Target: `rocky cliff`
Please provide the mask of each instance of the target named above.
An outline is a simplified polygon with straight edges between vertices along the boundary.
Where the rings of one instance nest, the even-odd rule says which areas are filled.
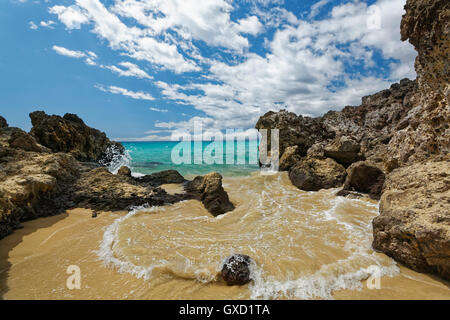
[[[385,90],[362,98],[362,104],[356,107],[348,106],[341,111],[331,111],[321,117],[313,118],[298,116],[285,110],[270,112],[261,117],[256,126],[257,129],[280,128],[280,169],[289,171],[290,178],[294,185],[304,190],[336,187],[344,182],[341,175],[336,174],[336,165],[331,160],[347,168],[345,182],[339,195],[358,196],[362,193],[367,193],[374,199],[380,199],[380,216],[373,220],[374,232],[373,247],[416,270],[434,273],[449,280],[450,260],[450,161],[450,131],[449,80],[450,42],[449,38],[450,2],[443,0],[407,0],[401,26],[402,41],[410,40],[418,52],[415,66],[418,77],[415,81],[404,79]]]
[[[119,170],[119,174],[114,175],[101,165],[109,163],[107,157],[109,148],[124,149],[120,144],[110,141],[104,133],[89,127],[76,115],[67,114],[63,117],[49,116],[42,112],[34,112],[30,114],[33,126],[30,134],[18,128],[9,127],[5,119],[0,116],[0,239],[19,228],[21,222],[40,217],[58,214],[70,208],[79,207],[105,211],[126,210],[134,206],[146,205],[155,206],[168,204],[190,199],[196,199],[202,201],[207,209],[215,215],[222,214],[234,208],[222,186],[222,177],[216,173],[197,178],[201,181],[201,188],[195,191],[172,195],[159,187],[163,184],[174,183],[193,184],[186,181],[177,171],[169,170],[138,178],[132,177],[130,169],[124,167]]]
[[[402,19],[401,28],[402,41],[409,40],[414,46],[418,53],[415,64],[418,86],[416,93],[416,103],[404,129],[397,131],[388,145],[388,156],[401,166],[391,173],[385,183],[380,204],[380,215],[373,220],[374,234],[374,248],[385,253],[415,270],[434,273],[446,279],[450,279],[450,111],[449,103],[450,83],[449,63],[450,59],[450,2],[435,0],[408,0],[405,7],[406,12]]]
[[[115,148],[121,152],[125,151],[123,147],[120,143],[111,141],[107,138],[106,134],[96,129],[87,126],[77,115],[71,114],[66,114],[62,117],[55,115],[48,115],[41,111],[37,111],[30,114],[31,121],[33,126],[30,133],[39,143],[54,152],[62,152],[72,154],[77,160],[84,161],[98,161],[108,156],[108,149]]]

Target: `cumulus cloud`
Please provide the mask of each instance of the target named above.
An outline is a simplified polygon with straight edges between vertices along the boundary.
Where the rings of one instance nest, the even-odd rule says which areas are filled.
[[[79,7],[74,5],[67,7],[58,5],[50,8],[49,12],[57,15],[59,20],[65,25],[66,25],[67,29],[80,29],[82,24],[88,23],[89,20],[86,12]]]
[[[148,64],[155,73],[151,76],[132,61],[106,67],[120,76],[155,79],[154,84],[161,92],[164,101],[194,107],[202,115],[182,122],[158,122],[155,127],[170,130],[190,127],[193,121],[203,121],[208,128],[252,127],[260,115],[268,111],[286,108],[299,114],[317,116],[331,109],[339,109],[346,105],[358,105],[362,96],[382,89],[404,77],[415,78],[414,61],[416,54],[411,45],[400,41],[399,28],[405,0],[378,0],[370,7],[363,1],[349,1],[334,6],[319,20],[317,15],[330,7],[331,0],[321,0],[312,5],[310,11],[302,15],[289,11],[282,5],[283,1],[244,0],[252,9],[237,18],[232,13],[241,2],[222,0],[118,0],[109,2],[97,0],[71,0],[68,6],[54,6],[49,9],[69,29],[88,28],[110,47],[121,55]],[[155,100],[150,94],[109,86],[100,90],[139,99]],[[251,50],[254,37],[264,36],[263,50]],[[80,58],[96,60],[85,52],[60,53],[69,56],[83,54]],[[160,71],[169,71],[172,76],[159,76]],[[377,67],[381,60],[384,69]]]
[[[144,92],[140,91],[136,92],[132,91],[119,87],[115,86],[111,86],[105,87],[101,85],[98,85],[95,87],[104,92],[110,92],[110,93],[123,95],[137,100],[155,100],[155,99],[151,94]]]

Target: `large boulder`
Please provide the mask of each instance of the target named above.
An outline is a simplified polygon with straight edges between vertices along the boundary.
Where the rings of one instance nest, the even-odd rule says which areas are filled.
[[[346,173],[345,168],[332,159],[328,158],[324,159],[308,158],[304,158],[289,170],[289,177],[293,185],[302,190],[309,191],[317,191],[321,189],[327,189],[341,186],[345,179]]]
[[[339,192],[338,195],[346,195],[348,191],[353,191],[360,192],[368,194],[371,199],[379,200],[381,195],[382,190],[385,179],[385,174],[381,169],[374,165],[370,163],[364,161],[360,161],[353,164],[347,169],[347,177],[344,184],[342,191]]]
[[[373,220],[373,248],[385,253],[396,260],[417,271],[434,273],[450,281],[450,158],[446,161],[432,161],[415,164],[395,169],[387,178],[380,204],[380,215]]]
[[[214,217],[225,213],[234,210],[234,206],[229,199],[228,195],[222,185],[222,176],[215,171],[204,176],[198,176],[193,180],[186,183],[185,188],[188,194],[192,195],[203,203],[205,207]]]
[[[251,273],[250,268],[252,261],[250,257],[246,255],[238,254],[234,254],[226,259],[223,265],[221,272],[222,277],[229,286],[238,285],[245,285],[251,281]]]
[[[31,112],[30,116],[33,126],[30,133],[39,143],[50,149],[54,152],[60,152],[71,153],[77,159],[81,161],[97,161],[101,160],[108,155],[108,150],[113,148],[120,152],[124,153],[124,149],[121,144],[109,140],[103,132],[89,127],[77,116],[73,114],[67,114],[62,117],[55,115],[50,116],[41,111]]]
[[[345,136],[340,136],[335,139],[324,148],[324,155],[333,159],[337,162],[345,166],[348,166],[357,161],[362,160],[362,156],[360,154],[361,145],[352,138]]]

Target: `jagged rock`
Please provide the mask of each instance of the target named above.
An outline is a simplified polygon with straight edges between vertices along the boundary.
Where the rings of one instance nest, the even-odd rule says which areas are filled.
[[[0,117],[0,128],[4,128],[8,127],[8,123],[7,123],[6,119],[1,116]]]
[[[271,129],[276,128],[280,129],[280,154],[284,154],[285,149],[291,146],[298,146],[298,153],[302,156],[307,155],[313,157],[321,158],[321,147],[331,142],[337,136],[345,136],[350,138],[360,145],[360,152],[362,157],[375,163],[382,163],[393,157],[387,156],[388,146],[393,136],[398,130],[398,126],[404,126],[407,121],[407,117],[410,111],[417,103],[417,82],[406,79],[402,79],[399,84],[393,84],[390,89],[371,95],[362,98],[362,104],[356,107],[348,106],[341,111],[330,111],[322,117],[313,118],[297,116],[293,113],[282,110],[278,112],[269,112],[260,118],[255,127],[259,129]]]
[[[185,182],[186,180],[178,171],[174,170],[167,170],[147,175],[135,179],[140,182],[147,183],[150,185],[155,186],[159,186],[165,184],[177,184]]]
[[[301,157],[298,153],[298,146],[291,146],[286,148],[284,152],[279,161],[279,170],[282,171],[287,171],[298,162],[301,158]]]
[[[250,268],[252,261],[250,257],[246,255],[239,254],[235,254],[227,258],[223,265],[221,272],[222,277],[229,286],[238,285],[245,285],[251,281],[251,275]]]
[[[117,174],[120,175],[131,177],[131,169],[126,166],[122,166],[118,171]]]
[[[234,205],[230,201],[228,195],[222,186],[222,176],[215,172],[202,176],[198,176],[193,180],[186,183],[185,188],[188,194],[192,195],[203,203],[206,209],[214,216],[218,216],[234,209]]]
[[[42,152],[50,152],[50,150],[37,143],[35,139],[30,135],[24,131],[18,128],[12,127],[5,127],[0,129],[0,147],[5,148],[20,149],[25,151]]]
[[[267,113],[259,119],[256,125],[256,129],[268,129],[268,150],[270,150],[270,129],[279,129],[279,152],[282,156],[288,146],[298,146],[298,153],[303,156],[305,156],[307,151],[315,142],[333,138],[334,134],[327,131],[320,118],[314,118],[299,116],[291,112],[284,110],[282,110],[276,113],[271,111]]]
[[[70,187],[79,174],[79,164],[71,155],[59,153],[55,154],[28,152],[21,149],[8,149],[8,155],[0,163],[0,239],[9,234],[23,221],[39,217],[57,214],[66,209],[66,204],[68,200],[70,192]]]
[[[347,177],[344,184],[342,191],[339,192],[338,195],[347,195],[349,191],[353,191],[360,192],[368,194],[371,199],[379,200],[385,179],[385,175],[381,169],[367,162],[361,161],[353,164],[347,169]]]
[[[405,7],[406,12],[401,23],[401,34],[403,42],[408,39],[418,52],[415,67],[418,77],[418,88],[413,100],[415,107],[411,109],[404,121],[400,123],[387,148],[387,156],[393,162],[386,165],[393,170],[389,175],[385,184],[380,204],[380,215],[373,220],[374,234],[373,248],[383,252],[406,265],[418,271],[434,273],[445,279],[450,280],[450,191],[449,171],[450,131],[449,85],[450,79],[448,71],[450,39],[450,2],[443,0],[407,0]]]
[[[110,172],[104,167],[100,167],[82,173],[80,177],[73,187],[72,200],[77,206],[97,210],[104,210],[108,211],[121,210],[126,210],[133,206],[147,205],[154,206],[169,204],[188,199],[188,196],[180,195],[170,195],[160,188],[149,187],[148,185],[136,183],[136,180],[125,175],[115,175]]]
[[[450,160],[446,161],[432,161],[405,166],[394,170],[387,178],[380,204],[380,215],[373,220],[374,249],[381,251],[392,257],[396,260],[417,271],[434,273],[450,281]]]
[[[387,157],[396,159],[401,165],[420,161],[450,153],[450,110],[449,106],[450,78],[448,70],[450,58],[449,50],[450,44],[450,2],[443,0],[407,0],[405,7],[405,12],[401,24],[401,37],[404,42],[408,39],[418,52],[415,65],[417,75],[418,87],[415,106],[408,118],[408,122],[403,124],[404,129],[397,131],[388,145]]]
[[[361,148],[359,143],[358,143],[353,139],[349,137],[345,136],[341,136],[336,138],[329,144],[325,146],[324,151],[325,156],[333,159],[337,162],[345,166],[348,166],[353,163],[359,161],[362,157],[359,153]]]
[[[324,159],[304,158],[289,170],[289,177],[293,185],[304,191],[317,191],[321,189],[327,189],[341,186],[344,181],[346,175],[346,171],[344,167],[333,160],[329,158]]]
[[[116,142],[110,141],[103,132],[89,127],[77,116],[73,114],[67,114],[62,117],[55,115],[50,116],[41,111],[37,111],[30,114],[33,127],[30,133],[39,143],[49,148],[54,152],[62,152],[71,153],[77,159],[81,161],[98,161],[105,157],[108,149],[113,147],[123,153],[124,149],[122,145]]]
[[[316,143],[308,149],[307,153],[307,157],[320,159],[324,159],[326,158],[324,148],[325,150],[326,142],[318,142],[320,143]]]

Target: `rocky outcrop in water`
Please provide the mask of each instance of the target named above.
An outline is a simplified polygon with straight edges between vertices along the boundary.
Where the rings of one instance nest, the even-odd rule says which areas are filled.
[[[320,159],[311,158],[307,157],[296,163],[289,171],[289,177],[293,185],[302,190],[309,191],[317,191],[321,189],[327,189],[341,186],[344,181],[346,174],[345,168],[330,158]]]
[[[21,129],[7,126],[6,120],[0,118],[0,239],[6,236],[19,227],[21,222],[32,219],[61,213],[70,208],[79,207],[105,211],[126,210],[133,206],[147,205],[154,206],[169,204],[190,199],[197,199],[203,202],[205,206],[214,216],[231,210],[232,206],[222,186],[222,177],[215,173],[199,178],[194,192],[172,195],[158,187],[163,184],[180,183],[187,181],[176,170],[169,170],[137,178],[131,177],[131,170],[123,166],[116,176],[100,165],[108,162],[103,155],[113,148],[124,148],[119,144],[112,142],[100,131],[88,127],[75,115],[67,114],[63,117],[49,116],[42,112],[35,112],[30,115],[34,125],[30,135]],[[80,159],[90,162],[81,162]]]
[[[178,171],[174,170],[166,170],[159,172],[155,173],[141,177],[137,178],[138,181],[144,183],[148,184],[152,186],[159,186],[165,184],[179,184],[185,182],[186,180]]]
[[[245,285],[251,281],[251,277],[250,266],[252,262],[251,258],[249,256],[240,254],[234,254],[226,259],[223,265],[221,272],[222,277],[229,286],[238,285]]]
[[[298,144],[303,150],[310,146],[306,153],[309,158],[323,159],[333,158],[348,168],[346,181],[340,195],[354,195],[360,192],[368,193],[374,200],[381,196],[380,215],[373,221],[374,231],[373,247],[416,270],[434,273],[444,278],[449,279],[450,211],[449,183],[448,178],[450,170],[450,109],[449,105],[450,81],[449,65],[450,57],[450,2],[443,0],[407,0],[401,26],[401,36],[403,41],[409,40],[418,51],[415,66],[418,77],[415,81],[404,79],[385,90],[362,98],[362,104],[356,107],[348,106],[341,111],[330,111],[322,117],[306,119],[283,110],[277,113],[269,112],[258,120],[256,128],[283,128],[280,139],[283,144],[283,151]],[[322,131],[308,137],[301,136],[311,128],[311,122]],[[302,163],[303,159],[294,165],[290,164],[291,170]],[[303,184],[295,183],[301,188],[306,188]]]
[[[205,207],[212,215],[217,216],[225,213],[234,210],[234,206],[229,199],[228,195],[223,188],[222,183],[222,176],[215,172],[202,176],[198,176],[193,180],[186,183],[185,188],[188,194],[201,201]]]
[[[82,171],[81,176],[72,187],[71,198],[74,206],[106,211],[127,210],[131,207],[144,205],[157,206],[174,203],[190,198],[189,196],[177,195],[169,195],[163,189],[151,187],[140,183],[133,178],[127,175],[113,174],[103,167],[99,167],[94,169],[89,168]]]
[[[380,198],[385,179],[385,175],[383,171],[376,166],[364,161],[360,161],[352,164],[347,170],[347,177],[344,184],[342,190],[338,192],[338,195],[344,196],[352,193],[353,192],[359,192],[364,193],[369,195],[369,197],[375,200],[379,200]]]
[[[66,114],[62,117],[55,115],[51,116],[42,111],[31,112],[30,116],[33,126],[30,133],[40,144],[48,148],[54,152],[62,152],[72,154],[77,160],[84,161],[98,161],[108,157],[108,149],[112,148],[116,149],[120,152],[124,151],[123,146],[119,143],[111,141],[107,138],[106,134],[96,129],[88,127],[77,115],[71,114]]]

